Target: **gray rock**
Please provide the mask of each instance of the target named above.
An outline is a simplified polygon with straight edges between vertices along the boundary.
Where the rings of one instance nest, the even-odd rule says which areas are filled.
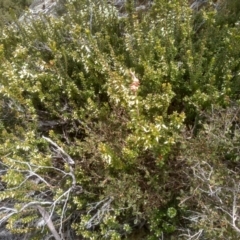
[[[32,4],[29,7],[29,11],[24,13],[19,19],[20,22],[25,21],[29,22],[30,21],[34,19],[36,19],[42,15],[42,14],[55,17],[58,16],[58,11],[63,8],[65,1],[63,0],[33,0]]]

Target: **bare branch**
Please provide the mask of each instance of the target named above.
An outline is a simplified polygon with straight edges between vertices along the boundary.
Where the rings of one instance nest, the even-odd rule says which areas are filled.
[[[110,206],[111,202],[115,199],[112,197],[108,197],[110,198],[106,198],[99,202],[90,204],[88,205],[93,205],[88,212],[88,214],[93,211],[96,210],[97,210],[95,214],[92,217],[85,225],[86,228],[89,229],[99,224],[101,224],[100,223],[106,214],[107,213],[110,211]],[[103,203],[103,204],[98,210],[97,208]]]
[[[182,234],[178,236],[182,236],[189,237],[185,240],[196,240],[200,239],[200,238],[203,233],[203,229],[200,229],[199,231],[191,236],[190,232],[187,233],[189,234]]]
[[[62,158],[67,161],[66,162],[70,165],[74,165],[75,163],[71,157],[60,147],[54,142],[49,138],[48,138],[44,136],[41,137],[46,140],[46,141],[50,143],[55,147],[56,147],[57,151],[58,149],[60,153],[65,157],[67,158],[65,159],[66,158]]]
[[[25,174],[25,178],[16,186],[7,190],[11,191],[22,188],[24,183],[31,181],[30,177],[36,177],[38,181],[44,183],[51,193],[54,189],[52,185],[45,179],[37,173],[39,170],[46,169],[51,169],[58,172],[63,175],[63,177],[69,176],[72,180],[71,186],[53,201],[47,201],[41,200],[35,201],[29,200],[29,202],[21,203],[21,201],[17,203],[22,205],[20,210],[15,207],[4,207],[0,208],[1,219],[0,220],[0,224],[6,222],[9,218],[15,214],[21,213],[28,208],[34,208],[38,210],[42,216],[44,223],[42,226],[48,225],[47,226],[49,230],[55,238],[57,240],[64,240],[63,231],[63,224],[66,217],[67,207],[71,193],[75,190],[82,190],[81,186],[77,186],[76,177],[75,177],[73,165],[75,164],[73,160],[65,151],[49,138],[43,137],[46,141],[50,143],[61,155],[64,160],[68,166],[68,172],[55,167],[49,166],[42,166],[29,163],[31,162],[26,162],[13,159],[8,157],[8,163],[0,163],[5,167],[17,171],[17,172]],[[60,226],[57,233],[53,222],[52,217],[55,212],[57,205],[61,207]],[[107,202],[103,202],[102,211],[106,208]],[[7,173],[7,169],[3,171]]]
[[[50,231],[52,233],[56,240],[63,240],[57,232],[54,226],[50,216],[49,215],[47,211],[39,205],[37,205],[37,208],[40,213],[42,216]]]
[[[2,207],[0,209],[0,213],[4,214],[8,214],[6,215],[0,219],[0,225],[5,222],[13,215],[21,212],[25,210],[26,208],[37,205],[50,205],[53,203],[51,202],[41,202],[33,201],[35,202],[30,202],[26,204],[19,210],[15,209],[16,208]]]

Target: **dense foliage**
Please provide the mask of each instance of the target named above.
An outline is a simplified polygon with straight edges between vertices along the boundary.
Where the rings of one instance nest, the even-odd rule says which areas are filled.
[[[15,233],[24,234],[30,239],[43,239],[52,235],[57,239],[179,239],[193,239],[202,236],[206,239],[237,239],[240,233],[237,203],[239,199],[239,131],[238,127],[240,66],[239,19],[235,5],[234,12],[231,4],[225,5],[217,11],[211,4],[197,12],[190,10],[188,1],[166,0],[156,1],[148,11],[137,11],[132,0],[126,3],[125,13],[120,15],[117,9],[104,1],[70,0],[66,3],[67,10],[59,17],[43,16],[33,21],[20,23],[16,21],[3,27],[0,36],[0,94],[1,108],[0,131],[1,181],[4,189],[0,193],[0,200],[5,204],[0,207],[0,223],[7,223],[7,228]]]

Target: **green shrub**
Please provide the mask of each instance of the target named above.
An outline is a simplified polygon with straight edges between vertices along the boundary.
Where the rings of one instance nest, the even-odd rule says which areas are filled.
[[[191,12],[186,1],[164,1],[155,3],[149,11],[140,15],[131,7],[127,8],[125,17],[119,17],[117,10],[107,3],[95,1],[70,1],[66,4],[67,12],[58,18],[43,16],[35,21],[24,23],[17,23],[3,28],[0,38],[0,54],[1,60],[0,79],[1,113],[2,117],[0,126],[1,140],[0,148],[5,188],[0,194],[0,199],[5,202],[12,198],[14,205],[0,212],[3,220],[8,222],[7,226],[11,231],[19,233],[31,233],[33,238],[40,239],[50,231],[57,239],[66,233],[79,235],[87,239],[112,239],[131,238],[139,228],[148,239],[157,239],[163,235],[170,238],[181,224],[179,220],[184,211],[179,205],[180,189],[186,189],[186,177],[182,174],[185,166],[178,163],[179,148],[184,124],[200,131],[204,126],[204,119],[201,115],[202,111],[206,111],[214,104],[226,107],[237,96],[235,85],[238,81],[238,57],[239,52],[237,27],[221,25],[217,20],[217,13],[204,10],[196,14]],[[40,215],[49,217],[44,226],[39,227]]]

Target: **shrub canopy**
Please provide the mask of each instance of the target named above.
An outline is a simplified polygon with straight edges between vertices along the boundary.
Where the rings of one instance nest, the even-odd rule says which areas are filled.
[[[228,145],[222,142],[219,150],[215,144],[205,146],[202,158],[195,156],[203,141],[208,143],[211,131],[206,133],[206,127],[212,126],[209,122],[209,113],[215,109],[231,109],[238,104],[239,58],[240,54],[238,16],[228,8],[217,11],[211,6],[195,12],[190,9],[187,1],[165,0],[157,1],[146,11],[139,11],[132,1],[126,1],[124,15],[112,5],[102,1],[69,0],[61,16],[57,17],[41,15],[35,21],[17,22],[2,27],[0,38],[0,98],[1,104],[0,135],[0,147],[3,189],[0,198],[7,206],[0,208],[1,222],[7,222],[7,228],[16,233],[23,233],[34,239],[41,239],[52,233],[56,239],[75,239],[76,235],[88,239],[159,239],[162,235],[169,239],[180,236],[180,231],[200,231],[207,228],[204,223],[192,225],[186,220],[191,210],[201,211],[196,200],[187,204],[181,204],[196,193],[192,190],[198,184],[193,167],[197,160],[199,167],[208,165],[221,168],[216,176],[226,177],[230,168],[225,169],[226,156],[222,155]],[[225,218],[226,230],[214,236],[214,229],[209,235],[209,239],[229,234],[230,229],[236,237],[238,233]],[[236,150],[232,148],[230,162],[237,163]],[[226,131],[226,139],[236,145],[236,139],[228,136]],[[218,135],[222,125],[216,125],[214,129]],[[203,188],[207,187],[208,182],[203,182]],[[210,200],[203,198],[207,205]],[[227,129],[233,129],[231,123]],[[206,165],[201,160],[208,161]]]

